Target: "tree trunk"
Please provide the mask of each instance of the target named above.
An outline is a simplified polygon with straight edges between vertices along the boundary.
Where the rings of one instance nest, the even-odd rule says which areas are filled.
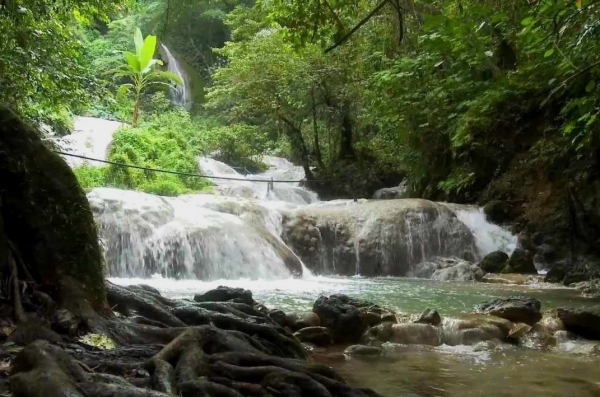
[[[290,140],[293,149],[296,153],[300,159],[305,172],[306,177],[307,181],[314,180],[314,176],[310,168],[310,164],[308,156],[308,150],[300,129],[293,124],[290,120],[283,116],[279,116],[280,120],[281,120],[287,125],[286,132]]]
[[[133,114],[132,125],[135,129],[137,127],[139,114],[139,96],[137,96],[135,101]]]
[[[104,266],[97,232],[92,213],[86,197],[71,169],[61,157],[51,152],[41,140],[39,132],[19,119],[11,110],[0,106],[0,179],[2,183],[0,190],[1,211],[3,220],[3,227],[7,242],[2,244],[0,262],[6,261],[6,243],[13,252],[12,256],[20,267],[20,274],[26,273],[39,286],[45,286],[56,292],[56,300],[59,305],[84,319],[107,308],[104,280]],[[2,278],[8,277],[4,266]]]
[[[353,159],[355,156],[353,145],[353,125],[350,112],[350,107],[349,103],[345,102],[341,107],[342,117],[341,125],[340,154],[340,159]]]

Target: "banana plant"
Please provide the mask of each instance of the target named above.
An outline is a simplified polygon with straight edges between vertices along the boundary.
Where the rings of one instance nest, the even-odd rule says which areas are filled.
[[[137,27],[134,37],[136,52],[134,53],[127,51],[123,53],[125,62],[114,72],[116,77],[128,77],[131,82],[121,85],[117,95],[121,97],[129,93],[133,93],[134,97],[134,107],[132,121],[132,126],[137,127],[140,105],[141,93],[148,87],[154,85],[164,86],[170,89],[174,88],[173,83],[179,84],[183,84],[181,78],[174,73],[167,71],[162,71],[155,67],[164,65],[162,61],[154,58],[157,42],[156,36],[148,35],[144,40],[141,30]]]

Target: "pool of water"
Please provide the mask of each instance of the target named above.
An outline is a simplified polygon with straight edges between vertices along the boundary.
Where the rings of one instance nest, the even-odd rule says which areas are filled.
[[[550,350],[543,351],[503,344],[480,346],[443,346],[433,347],[386,344],[384,357],[373,359],[345,358],[335,350],[315,351],[314,360],[334,366],[351,385],[370,388],[388,397],[489,397],[532,396],[567,397],[600,397],[600,356],[594,351],[596,341],[563,341]],[[542,311],[562,306],[580,307],[593,304],[597,302],[583,297],[575,290],[544,284],[525,286],[474,283],[440,282],[418,279],[386,278],[350,278],[320,277],[271,281],[249,280],[227,280],[208,282],[189,280],[171,280],[158,277],[152,279],[111,279],[118,284],[148,284],[160,290],[164,295],[175,298],[191,298],[196,294],[224,285],[251,289],[255,299],[269,307],[282,309],[287,312],[301,313],[310,311],[315,300],[321,295],[340,293],[362,298],[404,313],[415,314],[426,308],[437,308],[442,316],[451,317],[464,312],[471,312],[475,305],[490,298],[514,295],[533,296],[542,302]]]
[[[194,294],[201,293],[221,285],[244,288],[252,291],[255,299],[270,308],[278,308],[291,313],[301,313],[311,311],[313,303],[320,295],[343,294],[368,300],[396,311],[409,314],[419,312],[426,308],[437,308],[442,315],[453,316],[463,312],[471,312],[474,306],[487,299],[515,295],[523,295],[535,297],[542,302],[542,310],[551,309],[561,306],[582,306],[593,304],[592,300],[582,297],[578,291],[566,288],[559,288],[555,285],[543,284],[524,286],[476,283],[443,282],[421,279],[393,278],[371,278],[315,277],[300,279],[289,279],[272,281],[260,280],[223,280],[207,282],[195,280],[173,280],[157,277],[150,279],[110,279],[115,283],[124,285],[145,283],[158,289],[166,296],[177,298],[193,298]]]

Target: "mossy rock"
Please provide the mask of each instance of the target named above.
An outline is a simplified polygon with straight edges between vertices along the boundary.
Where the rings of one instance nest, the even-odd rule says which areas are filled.
[[[495,251],[485,256],[483,260],[479,263],[479,267],[483,270],[489,273],[500,273],[504,269],[509,258],[507,254],[501,251]]]
[[[500,224],[504,223],[509,221],[510,213],[510,208],[505,202],[498,200],[492,200],[485,205],[483,209],[484,213],[486,216],[487,220],[493,223]]]
[[[538,273],[533,261],[533,256],[530,251],[525,250],[521,249],[516,249],[512,254],[508,262],[508,267],[512,268],[513,272],[523,274],[536,274]]]
[[[43,143],[39,132],[21,120],[8,108],[0,106],[0,185],[1,213],[4,219],[4,229],[8,239],[13,243],[23,262],[28,265],[30,273],[37,283],[55,288],[58,304],[75,315],[86,317],[95,311],[107,308],[104,275],[103,259],[93,215],[84,192],[71,169],[61,157],[53,152]]]

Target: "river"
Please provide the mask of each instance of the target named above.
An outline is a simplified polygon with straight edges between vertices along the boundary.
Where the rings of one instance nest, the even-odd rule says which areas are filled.
[[[307,313],[319,295],[341,293],[366,299],[401,313],[416,314],[427,308],[438,309],[443,318],[451,318],[472,310],[475,305],[487,299],[518,294],[536,297],[541,301],[543,311],[561,306],[584,306],[594,303],[573,290],[544,284],[522,286],[428,280],[439,267],[439,256],[475,260],[496,249],[511,253],[518,241],[509,231],[487,222],[479,208],[418,200],[342,200],[321,203],[318,197],[295,182],[276,183],[273,189],[253,179],[297,181],[304,177],[303,171],[286,160],[268,156],[263,160],[271,167],[267,172],[246,178],[227,165],[208,158],[199,158],[199,170],[205,174],[238,178],[242,181],[216,180],[215,194],[197,194],[168,198],[109,188],[93,189],[88,195],[103,243],[110,280],[119,284],[148,283],[169,297],[186,298],[221,285],[252,289],[255,299],[271,308],[279,308],[289,313]],[[549,396],[600,396],[595,343],[558,338],[558,345],[546,349],[500,344],[426,347],[387,344],[385,357],[376,360],[340,359],[333,350],[316,351],[316,359],[334,365],[350,383],[371,388],[387,396],[510,396],[526,394]],[[88,136],[80,152],[102,155],[108,146],[107,134],[98,134],[97,142]],[[76,121],[76,131],[89,131],[93,119],[81,118]],[[69,139],[70,150],[76,154],[79,140],[76,132]]]

